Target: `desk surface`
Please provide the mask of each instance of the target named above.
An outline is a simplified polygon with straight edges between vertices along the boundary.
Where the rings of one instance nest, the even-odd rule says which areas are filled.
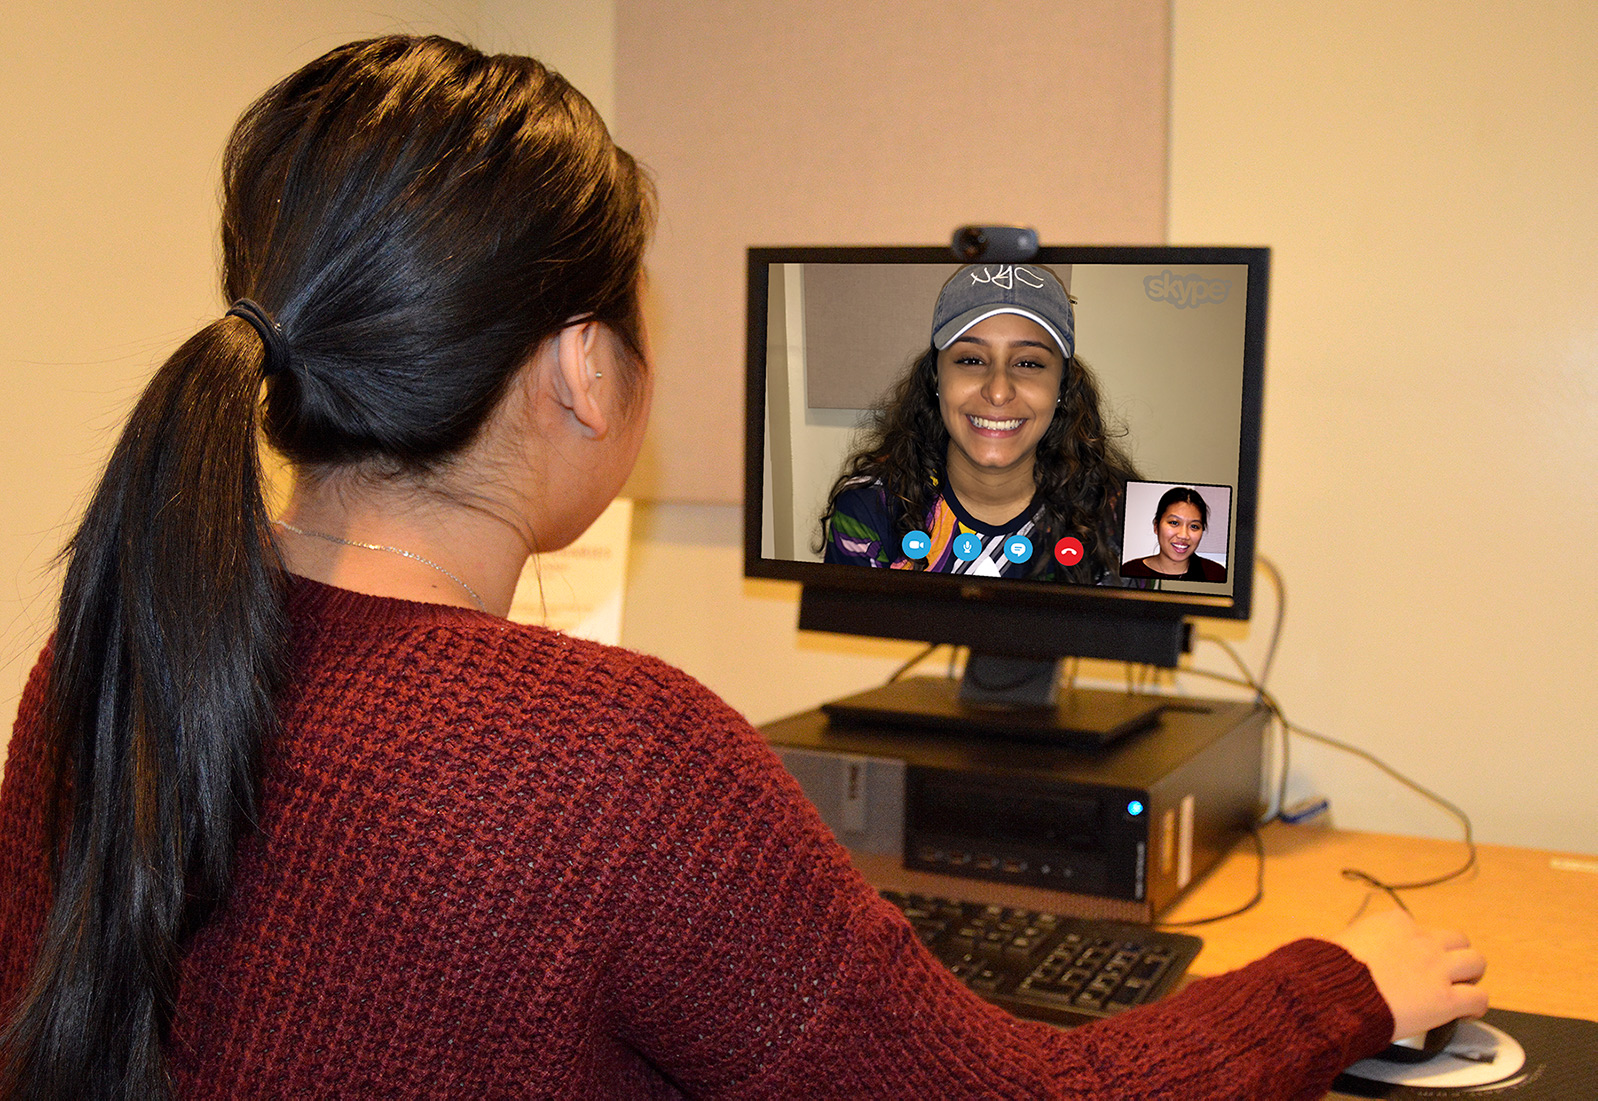
[[[1598,858],[1480,844],[1477,867],[1463,877],[1438,886],[1403,892],[1405,903],[1423,925],[1463,929],[1488,958],[1485,984],[1495,1007],[1598,1020]],[[1265,892],[1262,903],[1246,914],[1197,929],[1207,942],[1192,970],[1197,975],[1216,974],[1250,961],[1292,935],[1332,936],[1366,905],[1390,905],[1385,896],[1340,875],[1351,866],[1391,883],[1424,879],[1452,870],[1465,858],[1462,843],[1278,824],[1264,830],[1267,853]],[[1251,843],[1239,845],[1205,882],[1162,917],[1173,922],[1229,910],[1252,896],[1257,861]]]
[[[1424,925],[1463,929],[1488,958],[1486,984],[1493,1004],[1499,1008],[1598,1020],[1598,858],[1499,846],[1481,845],[1476,870],[1441,886],[1403,892],[1408,907]],[[1453,869],[1465,859],[1462,843],[1276,824],[1263,830],[1267,853],[1264,900],[1248,913],[1190,930],[1204,937],[1205,947],[1190,970],[1194,976],[1214,975],[1241,965],[1298,936],[1332,936],[1366,905],[1391,906],[1385,895],[1340,875],[1349,866],[1389,882],[1425,879]],[[904,871],[896,857],[856,853],[856,863],[873,884],[1049,909],[1052,892]],[[1171,921],[1191,920],[1234,909],[1252,897],[1257,866],[1254,845],[1245,841],[1162,918]]]

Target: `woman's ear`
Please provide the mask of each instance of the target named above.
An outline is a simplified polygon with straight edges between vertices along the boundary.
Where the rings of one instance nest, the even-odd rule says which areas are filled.
[[[601,322],[590,320],[569,324],[555,336],[553,382],[557,399],[581,428],[584,435],[594,439],[603,439],[609,432],[609,419],[600,397],[605,334]]]

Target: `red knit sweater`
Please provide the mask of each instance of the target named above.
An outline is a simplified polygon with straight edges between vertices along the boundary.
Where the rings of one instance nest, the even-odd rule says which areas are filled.
[[[900,915],[861,880],[793,782],[745,721],[688,676],[651,658],[454,608],[371,597],[301,581],[291,595],[293,678],[281,702],[285,733],[268,752],[260,833],[240,848],[231,902],[188,947],[168,1056],[182,1097],[923,1098],[1319,1098],[1339,1068],[1382,1047],[1393,1023],[1365,968],[1328,942],[1301,941],[1227,977],[1203,981],[1153,1006],[1069,1033],[1015,1019],[977,1000],[928,956]],[[40,670],[24,696],[0,797],[0,1005],[12,1007],[29,967],[50,891],[41,851]]]

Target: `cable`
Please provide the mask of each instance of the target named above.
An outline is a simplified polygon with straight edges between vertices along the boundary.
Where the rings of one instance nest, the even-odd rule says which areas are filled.
[[[1175,922],[1159,921],[1155,925],[1168,928],[1188,928],[1210,924],[1241,915],[1256,906],[1263,899],[1266,856],[1264,841],[1257,826],[1251,826],[1249,832],[1255,844],[1257,856],[1256,881],[1254,894],[1246,903],[1232,910],[1202,918]]]
[[[889,683],[898,681],[915,666],[934,652],[942,643],[933,643],[928,645],[896,669],[888,679]]]
[[[1385,891],[1402,909],[1408,910],[1396,892],[1436,886],[1464,876],[1476,865],[1477,847],[1474,841],[1471,821],[1464,811],[1447,799],[1403,775],[1369,752],[1347,743],[1297,726],[1291,726],[1292,730],[1301,736],[1341,750],[1365,760],[1399,782],[1442,808],[1457,819],[1463,827],[1467,856],[1465,862],[1455,870],[1435,877],[1403,883],[1388,883],[1359,869],[1347,868],[1342,870],[1343,877]]]
[[[1265,555],[1256,553],[1256,560],[1271,579],[1277,598],[1277,607],[1264,662],[1258,678],[1253,677],[1241,657],[1229,643],[1215,636],[1199,636],[1201,641],[1209,641],[1223,648],[1242,674],[1244,686],[1255,689],[1259,700],[1269,708],[1280,726],[1281,762],[1275,809],[1267,819],[1279,817],[1285,804],[1289,773],[1290,732],[1364,759],[1392,778],[1446,811],[1460,822],[1467,851],[1466,860],[1459,868],[1439,876],[1406,883],[1388,883],[1359,869],[1342,869],[1343,877],[1386,892],[1401,908],[1408,910],[1397,892],[1434,886],[1465,875],[1476,865],[1477,853],[1471,820],[1458,806],[1400,773],[1372,754],[1351,744],[1292,724],[1278,702],[1266,691],[1265,686],[1276,656],[1285,619],[1286,597],[1285,580],[1276,565]],[[1183,670],[1236,683],[1240,682],[1200,670]]]
[[[1276,607],[1261,674],[1257,678],[1251,673],[1243,659],[1227,641],[1216,636],[1197,635],[1198,641],[1209,641],[1219,646],[1225,651],[1242,674],[1247,686],[1253,688],[1259,701],[1264,702],[1267,695],[1265,687],[1277,653],[1285,621],[1286,599],[1285,582],[1275,564],[1264,554],[1256,554],[1256,559],[1271,579],[1276,596]],[[1290,762],[1290,742],[1285,717],[1279,707],[1269,704],[1273,720],[1278,724],[1280,753],[1279,780],[1277,785],[1275,806],[1269,808],[1263,822],[1268,822],[1279,816],[1285,804]]]
[[[1286,600],[1285,580],[1272,560],[1263,554],[1257,552],[1255,558],[1270,578],[1276,595],[1276,605],[1270,637],[1260,675],[1256,678],[1249,675],[1246,665],[1230,646],[1225,646],[1246,678],[1257,683],[1259,692],[1262,696],[1274,663],[1285,622]],[[1289,731],[1284,718],[1278,710],[1273,709],[1279,732],[1280,762],[1275,808],[1270,813],[1270,818],[1278,817],[1284,809],[1290,770],[1290,744]]]
[[[1458,819],[1463,828],[1468,857],[1460,867],[1435,877],[1403,883],[1390,883],[1359,869],[1348,868],[1341,871],[1344,878],[1363,883],[1387,893],[1403,908],[1403,902],[1395,892],[1435,886],[1463,876],[1475,866],[1477,854],[1472,825],[1464,811],[1445,798],[1405,776],[1369,752],[1347,743],[1296,725],[1288,720],[1277,701],[1249,678],[1243,680],[1207,670],[1187,668],[1184,672],[1257,690],[1261,700],[1276,716],[1284,731],[1284,750],[1286,743],[1286,733],[1291,732],[1361,758]],[[1224,641],[1205,636],[1205,640],[1215,642],[1229,650]],[[1281,791],[1285,793],[1286,773],[1284,768]]]
[[[1256,561],[1262,566],[1271,579],[1277,596],[1277,606],[1270,639],[1261,672],[1257,679],[1260,686],[1267,684],[1277,651],[1285,618],[1285,608],[1286,602],[1285,583],[1277,567],[1268,557],[1262,554],[1256,554]]]
[[[1253,677],[1242,658],[1226,640],[1213,636],[1201,634],[1197,636],[1198,641],[1212,643],[1220,647],[1232,660],[1242,674],[1242,682],[1232,678],[1222,678],[1206,671],[1188,668],[1179,671],[1220,679],[1254,689],[1257,701],[1265,705],[1278,729],[1281,759],[1276,788],[1274,807],[1267,807],[1267,812],[1261,821],[1262,826],[1276,819],[1285,805],[1288,782],[1290,745],[1285,717],[1275,701]]]

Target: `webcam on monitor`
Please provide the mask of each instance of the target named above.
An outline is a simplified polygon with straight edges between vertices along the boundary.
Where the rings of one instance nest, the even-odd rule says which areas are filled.
[[[1005,263],[1021,263],[1033,259],[1039,250],[1039,238],[1036,230],[1029,227],[1005,225],[966,225],[954,231],[951,243],[952,250],[956,258],[967,264],[984,262]]]

